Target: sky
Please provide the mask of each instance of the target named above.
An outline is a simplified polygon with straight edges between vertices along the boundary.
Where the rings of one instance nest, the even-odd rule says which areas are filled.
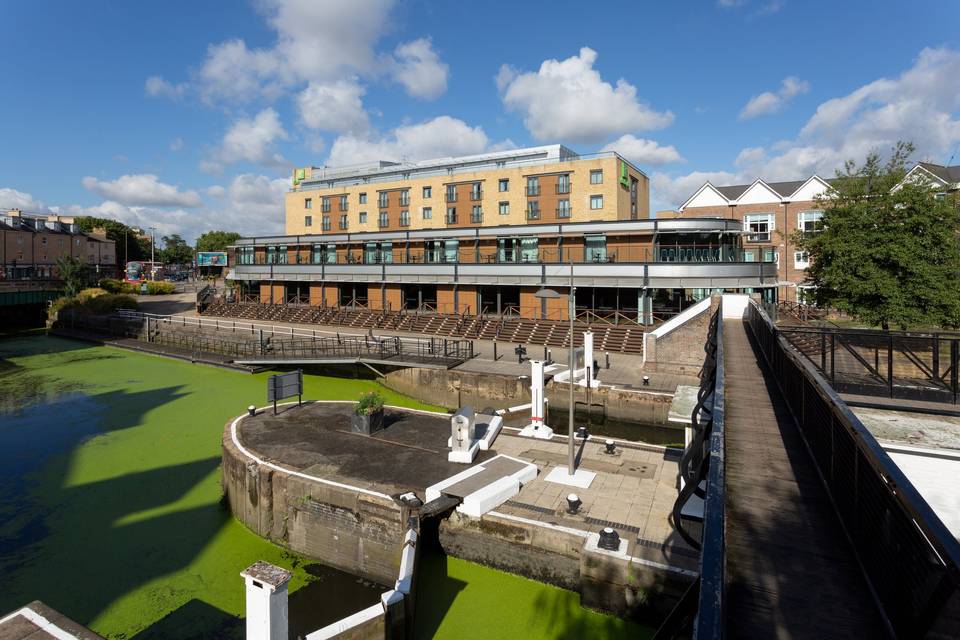
[[[192,239],[209,228],[255,235],[283,229],[282,201],[294,166],[344,166],[372,159],[411,161],[559,142],[581,153],[615,149],[650,175],[652,211],[678,206],[706,180],[721,184],[804,178],[815,172],[829,176],[847,160],[887,150],[899,139],[914,141],[917,160],[960,163],[960,1],[709,0],[681,2],[471,2],[364,0],[305,0],[98,2],[0,0],[0,30],[4,45],[0,61],[0,208],[106,217]]]

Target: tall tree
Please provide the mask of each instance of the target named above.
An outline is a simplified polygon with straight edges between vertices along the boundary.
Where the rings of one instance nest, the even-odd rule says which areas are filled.
[[[161,253],[163,262],[167,264],[190,264],[193,260],[193,250],[180,235],[176,234],[161,237],[164,246]]]
[[[90,273],[89,266],[78,258],[65,255],[56,258],[55,262],[59,276],[64,284],[64,292],[65,296],[70,297],[74,296],[87,285],[90,279]]]
[[[820,202],[823,209],[822,230],[797,237],[797,244],[809,253],[811,265],[807,272],[807,282],[815,287],[813,294],[818,305],[842,310],[871,325],[906,328],[911,325],[958,327],[960,322],[960,210],[952,200],[938,199],[930,185],[921,181],[902,183],[913,147],[910,143],[898,142],[885,164],[877,153],[870,153],[861,165],[849,160]]]
[[[240,233],[224,231],[212,230],[202,234],[197,238],[196,245],[197,252],[214,251],[224,251],[231,244],[237,241],[241,237]]]
[[[97,228],[105,228],[107,237],[115,242],[117,258],[121,265],[129,261],[150,260],[150,239],[142,237],[129,226],[116,220],[87,216],[80,216],[76,218],[76,222],[81,230],[88,233]]]

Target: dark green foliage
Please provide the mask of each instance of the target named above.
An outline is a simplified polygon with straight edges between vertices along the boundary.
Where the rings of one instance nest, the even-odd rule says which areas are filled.
[[[56,265],[59,276],[64,284],[64,292],[65,296],[70,297],[74,296],[90,282],[90,269],[88,265],[79,259],[71,256],[61,256],[56,259]]]
[[[150,238],[139,238],[137,233],[130,227],[120,222],[110,219],[85,216],[76,217],[76,222],[81,230],[88,233],[98,227],[104,228],[108,239],[113,240],[116,244],[117,258],[121,265],[131,261],[150,260]]]
[[[377,412],[383,409],[384,403],[383,396],[377,392],[370,392],[363,394],[355,407],[356,415],[369,415]]]
[[[927,183],[907,183],[894,190],[904,177],[913,145],[900,142],[892,151],[890,159],[884,164],[877,153],[871,153],[861,166],[849,161],[820,204],[824,210],[822,231],[795,238],[798,245],[809,252],[811,265],[807,272],[807,282],[816,287],[813,294],[818,305],[843,311],[870,325],[888,327],[930,326],[956,328],[960,324],[960,211],[952,199],[938,199]]]
[[[161,237],[164,246],[160,254],[162,257],[162,262],[166,264],[190,264],[193,262],[194,254],[193,250],[180,235],[176,234]]]
[[[236,242],[241,236],[239,233],[233,232],[212,230],[202,234],[197,238],[196,245],[196,251],[200,252],[213,251],[221,251],[226,250],[227,246]]]

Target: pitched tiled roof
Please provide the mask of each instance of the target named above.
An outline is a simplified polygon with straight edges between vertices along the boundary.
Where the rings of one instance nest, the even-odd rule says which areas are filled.
[[[794,181],[774,182],[766,182],[764,183],[782,197],[788,197],[808,181],[806,180],[798,180]],[[721,186],[715,188],[724,196],[730,200],[735,200],[741,196],[752,184],[741,185]],[[833,179],[825,179],[825,182],[831,183]]]
[[[960,182],[960,165],[946,166],[923,162],[920,162],[919,165],[945,182],[952,183]]]

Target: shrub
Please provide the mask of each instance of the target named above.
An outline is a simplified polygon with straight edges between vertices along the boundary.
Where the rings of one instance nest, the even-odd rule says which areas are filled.
[[[132,284],[116,279],[101,279],[98,283],[99,287],[110,293],[120,293],[131,294],[136,293],[136,288]]]
[[[108,292],[102,288],[88,288],[82,290],[77,294],[76,299],[81,302],[85,302],[91,299],[107,294]]]
[[[361,396],[355,408],[356,415],[370,415],[383,409],[384,404],[384,400],[381,394],[377,392],[369,392]]]
[[[150,295],[166,295],[175,293],[176,289],[175,285],[169,282],[155,281],[147,281],[147,293]]]
[[[96,315],[106,315],[114,313],[120,309],[127,309],[136,310],[138,305],[135,298],[127,294],[96,293],[92,295],[83,295],[92,292],[102,291],[98,289],[88,289],[73,297],[62,297],[52,301],[48,309],[48,324],[56,321],[60,312],[68,309],[81,314]]]

